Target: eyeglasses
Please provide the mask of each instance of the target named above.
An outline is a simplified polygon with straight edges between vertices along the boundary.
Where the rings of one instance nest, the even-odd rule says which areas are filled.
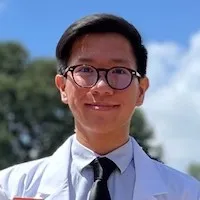
[[[84,64],[80,65],[72,66],[67,67],[67,68],[64,73],[64,77],[67,77],[67,73],[70,71],[72,75],[74,81],[78,86],[86,88],[90,88],[94,86],[98,81],[100,77],[100,71],[104,71],[105,73],[105,78],[108,85],[112,88],[117,90],[121,90],[125,89],[130,86],[131,83],[134,77],[141,78],[141,75],[136,71],[129,68],[123,67],[115,67],[108,69],[100,68],[96,68],[92,66]]]

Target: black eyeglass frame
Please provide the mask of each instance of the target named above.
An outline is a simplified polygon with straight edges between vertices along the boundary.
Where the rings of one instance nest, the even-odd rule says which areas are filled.
[[[99,80],[100,76],[100,71],[104,71],[105,73],[105,77],[106,81],[110,88],[111,87],[112,89],[119,90],[123,90],[127,88],[131,85],[132,82],[134,77],[137,77],[138,79],[142,78],[142,77],[139,72],[138,72],[135,70],[129,68],[123,67],[113,67],[109,69],[103,68],[95,68],[94,66],[90,65],[82,64],[78,64],[80,65],[69,66],[66,68],[63,74],[64,77],[67,78],[67,73],[70,71],[72,75],[73,81],[79,86],[85,88],[91,88],[96,85]],[[79,85],[75,80],[74,75],[74,71],[77,67],[81,67],[79,66],[87,66],[93,68],[97,73],[97,77],[96,81],[93,85],[89,86],[85,86]],[[108,72],[114,69],[117,69],[120,68],[128,70],[131,74],[131,78],[130,82],[126,87],[122,88],[118,89],[120,88],[116,88],[112,86],[111,86],[108,80]]]

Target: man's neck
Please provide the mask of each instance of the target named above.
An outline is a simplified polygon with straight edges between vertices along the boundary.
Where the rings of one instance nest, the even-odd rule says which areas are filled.
[[[128,141],[129,137],[129,131],[127,130],[118,130],[110,132],[105,133],[98,133],[93,131],[80,129],[76,127],[75,131],[77,140],[83,145],[96,153],[100,155],[104,155],[109,153],[118,148],[122,146]]]

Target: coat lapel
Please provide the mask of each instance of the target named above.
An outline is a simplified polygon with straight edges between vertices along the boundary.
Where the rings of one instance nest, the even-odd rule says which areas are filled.
[[[133,138],[134,157],[135,171],[135,173],[136,177],[133,200],[156,200],[159,195],[167,194],[167,188],[162,178],[161,177],[157,167],[155,161],[150,158],[143,150]]]
[[[44,199],[47,200],[70,200],[69,191],[69,189],[67,185],[66,184],[62,185],[60,188],[59,187],[55,193],[51,194],[46,198]]]
[[[69,172],[70,174],[69,165],[71,162],[71,148],[73,137],[74,136],[70,136],[66,141],[49,159],[50,159],[49,163],[46,168],[40,183],[37,196],[39,196],[43,198],[47,198],[49,200],[57,199],[61,200],[63,199],[67,200],[69,196],[68,177],[70,177]]]

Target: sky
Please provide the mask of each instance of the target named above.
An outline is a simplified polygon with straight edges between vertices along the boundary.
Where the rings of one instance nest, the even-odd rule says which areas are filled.
[[[29,52],[31,57],[54,57],[56,44],[64,31],[70,24],[81,17],[95,13],[109,13],[119,15],[123,17],[135,25],[141,34],[144,42],[148,49],[149,53],[148,67],[147,74],[150,80],[150,88],[147,94],[143,108],[149,122],[155,132],[155,141],[163,146],[165,163],[181,171],[186,171],[190,162],[200,162],[200,147],[199,149],[200,133],[200,71],[200,0],[172,0],[164,1],[156,0],[150,1],[142,0],[138,1],[128,0],[103,0],[99,1],[83,0],[72,1],[62,0],[28,0],[0,0],[0,41],[10,40],[19,41],[26,47]]]

